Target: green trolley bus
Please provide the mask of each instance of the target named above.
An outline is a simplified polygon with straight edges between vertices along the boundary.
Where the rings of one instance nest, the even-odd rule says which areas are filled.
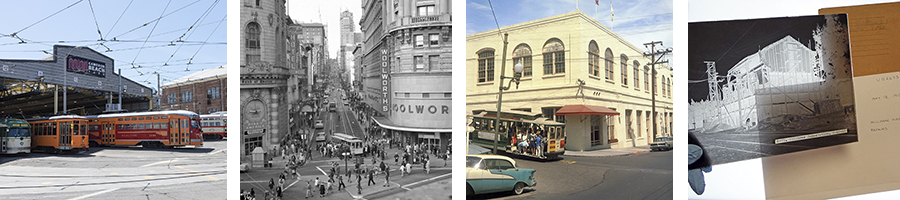
[[[0,121],[0,154],[6,154],[31,153],[31,146],[32,138],[31,127],[27,121],[19,119],[7,118]]]
[[[548,160],[557,158],[565,153],[565,141],[566,137],[565,124],[541,116],[543,114],[520,111],[502,111],[499,126],[499,139],[496,143],[496,151]],[[496,111],[483,111],[478,114],[469,116],[472,120],[471,125],[475,130],[469,134],[469,139],[475,144],[490,149],[494,149],[496,129],[494,127],[494,122],[496,119]],[[541,138],[539,143],[536,138]]]

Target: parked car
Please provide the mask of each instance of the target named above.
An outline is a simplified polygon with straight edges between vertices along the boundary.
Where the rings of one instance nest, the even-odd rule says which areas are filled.
[[[249,163],[241,163],[240,166],[240,172],[245,172],[249,171],[250,165]]]
[[[514,160],[506,156],[492,155],[467,155],[466,166],[466,177],[467,195],[512,191],[516,194],[521,194],[525,187],[534,187],[537,183],[534,174],[536,169],[525,169],[519,168]]]
[[[673,142],[672,137],[659,137],[654,139],[652,144],[651,142],[650,146],[651,150],[658,151],[664,150],[669,150],[673,149]]]
[[[315,129],[323,129],[324,127],[323,120],[315,120]]]

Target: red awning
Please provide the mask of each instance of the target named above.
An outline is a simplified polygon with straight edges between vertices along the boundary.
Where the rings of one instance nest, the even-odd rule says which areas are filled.
[[[556,113],[556,115],[619,115],[620,113],[606,107],[601,106],[583,105],[566,105],[559,109]]]

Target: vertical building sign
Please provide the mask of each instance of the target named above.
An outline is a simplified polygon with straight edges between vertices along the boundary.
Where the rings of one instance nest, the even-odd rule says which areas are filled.
[[[388,74],[389,70],[389,58],[388,49],[384,48],[380,50],[382,54],[381,59],[381,64],[382,70],[381,68],[382,88],[382,112],[390,112],[389,78]]]

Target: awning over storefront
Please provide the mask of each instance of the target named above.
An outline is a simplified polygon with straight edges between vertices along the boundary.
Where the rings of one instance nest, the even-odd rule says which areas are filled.
[[[488,154],[492,151],[488,149],[471,143],[468,144],[468,149],[467,154]]]
[[[450,128],[431,128],[411,127],[407,127],[398,125],[393,122],[385,117],[372,117],[372,118],[378,126],[388,129],[400,131],[415,132],[450,132],[453,130]]]
[[[559,109],[556,113],[556,115],[619,115],[619,113],[606,107],[601,106],[583,105],[566,105]]]

